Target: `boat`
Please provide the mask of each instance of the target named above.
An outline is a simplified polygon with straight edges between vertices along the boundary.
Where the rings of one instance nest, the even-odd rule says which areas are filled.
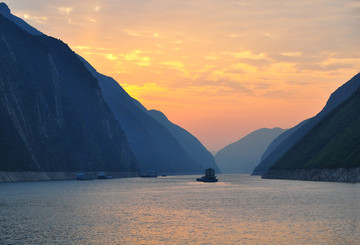
[[[198,181],[205,182],[217,182],[218,180],[216,176],[215,175],[215,169],[211,168],[209,168],[205,170],[205,175],[200,178],[195,179]]]
[[[78,180],[92,180],[94,179],[92,174],[88,173],[79,172],[81,173],[77,173],[76,178]]]
[[[140,173],[140,175],[138,176],[143,177],[156,177],[158,176],[157,171],[152,170],[148,170],[150,171]]]
[[[110,175],[106,175],[106,173],[104,172],[99,172],[97,178],[100,179],[112,179],[112,176]]]

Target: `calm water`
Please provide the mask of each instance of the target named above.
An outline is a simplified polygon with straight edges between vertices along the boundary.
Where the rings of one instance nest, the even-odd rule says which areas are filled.
[[[137,178],[87,181],[56,181],[21,183],[0,183],[0,244],[360,244],[360,184],[352,184],[274,180],[266,180],[245,175],[219,175],[219,183],[202,183],[194,181],[197,176],[158,177],[153,179]]]

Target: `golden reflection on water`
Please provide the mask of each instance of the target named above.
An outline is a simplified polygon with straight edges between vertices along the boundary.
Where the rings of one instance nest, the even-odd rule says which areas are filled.
[[[150,179],[117,179],[105,181],[78,182],[74,181],[12,184],[0,185],[1,200],[0,205],[0,241],[36,244],[208,244],[360,244],[359,219],[360,215],[358,207],[360,190],[359,185],[312,182],[264,180],[244,175],[223,175],[219,177],[222,182],[209,184],[196,182],[194,176],[185,176]],[[10,187],[5,190],[4,186]]]

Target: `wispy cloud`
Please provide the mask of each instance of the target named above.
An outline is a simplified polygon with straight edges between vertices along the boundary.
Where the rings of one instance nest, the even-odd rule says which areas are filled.
[[[73,10],[73,8],[71,7],[59,7],[59,10],[61,14],[63,14],[70,15],[70,14]]]

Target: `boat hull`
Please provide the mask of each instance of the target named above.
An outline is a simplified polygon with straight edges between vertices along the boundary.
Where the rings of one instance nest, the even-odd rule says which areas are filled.
[[[218,182],[218,179],[216,178],[208,179],[210,178],[198,178],[195,180],[202,182]]]

